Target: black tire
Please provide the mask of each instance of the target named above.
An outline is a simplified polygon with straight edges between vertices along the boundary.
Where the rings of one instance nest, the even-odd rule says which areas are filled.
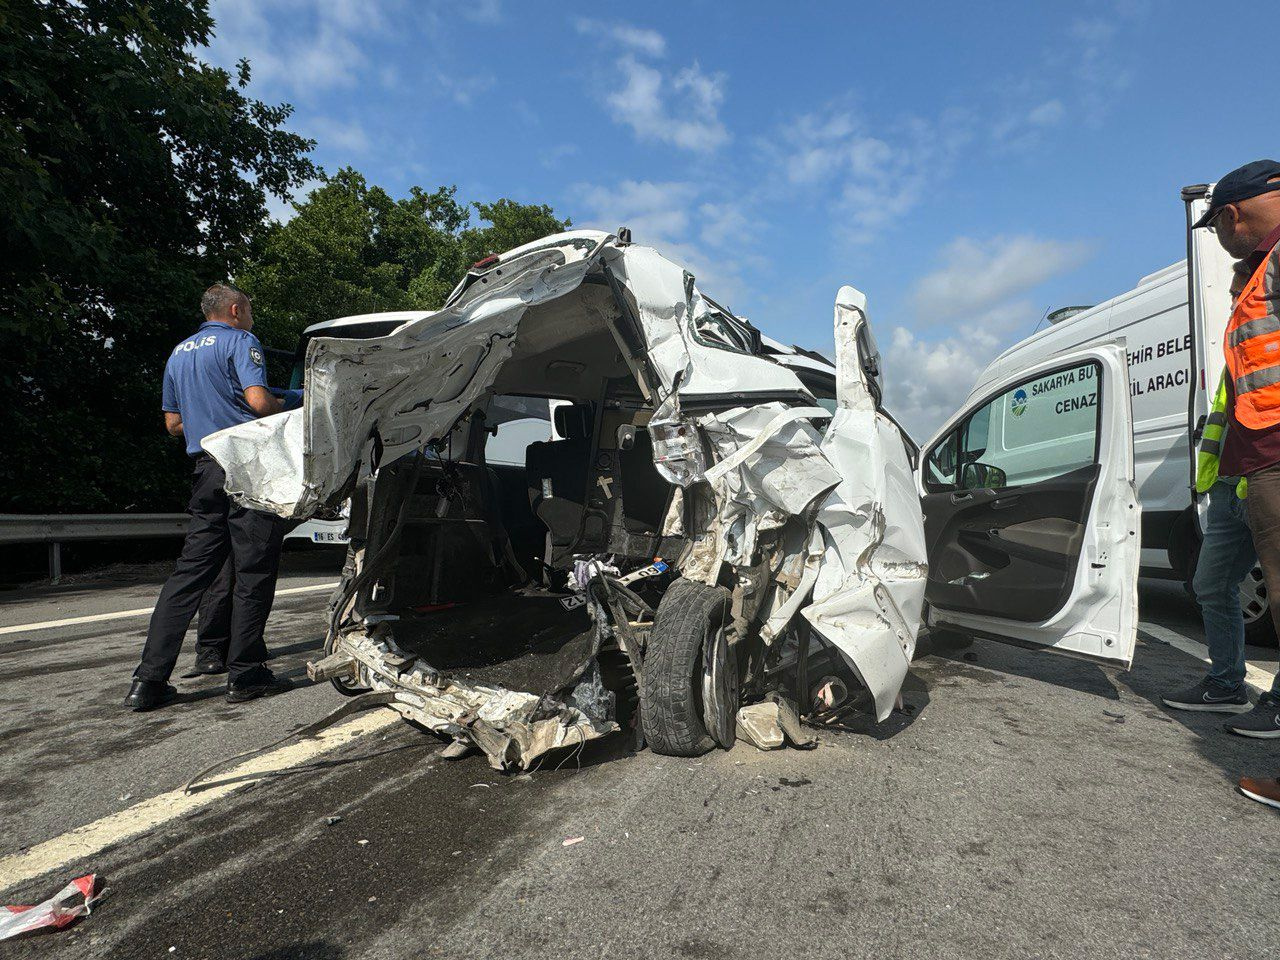
[[[1260,566],[1255,565],[1246,576],[1240,587],[1240,598],[1245,620],[1245,644],[1267,647],[1275,647],[1280,644],[1270,612],[1267,590]]]
[[[645,739],[655,753],[672,756],[696,756],[706,753],[716,745],[704,722],[702,690],[704,641],[729,622],[731,596],[727,590],[680,578],[669,587],[657,609],[644,661],[641,697],[641,721]]]
[[[357,544],[353,542],[348,545],[347,552],[339,583],[330,597],[329,605],[330,623],[332,621],[337,605],[341,603],[351,582],[357,576],[357,567],[356,560]],[[335,678],[330,681],[333,687],[345,696],[355,696],[368,692],[368,688],[345,679]],[[332,653],[336,635],[331,631],[326,634],[323,653],[327,656]]]

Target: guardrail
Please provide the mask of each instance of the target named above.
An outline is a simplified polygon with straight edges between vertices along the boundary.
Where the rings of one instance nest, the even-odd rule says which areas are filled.
[[[47,543],[49,552],[50,582],[57,583],[61,577],[61,542],[74,541],[179,537],[185,534],[190,517],[185,514],[21,515],[0,514],[0,544]]]

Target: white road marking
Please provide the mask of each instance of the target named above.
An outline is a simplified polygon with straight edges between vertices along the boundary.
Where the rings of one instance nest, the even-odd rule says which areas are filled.
[[[0,635],[3,635],[92,623],[109,621],[149,615],[154,611],[154,607],[130,610],[41,622],[0,627]],[[276,591],[276,597],[283,596],[333,590],[339,583],[329,583],[282,589]]]
[[[402,722],[401,715],[393,709],[385,708],[360,715],[321,732],[313,738],[296,741],[226,771],[188,795],[179,789],[156,796],[0,860],[0,890],[25,882],[72,863],[85,864],[114,844],[151,831],[165,823],[209,804],[272,773],[299,766],[321,755],[350,743],[358,738]],[[105,866],[95,864],[94,869],[103,873]]]
[[[1199,659],[1206,663],[1210,662],[1207,646],[1164,626],[1141,621],[1138,628],[1158,640]],[[1261,693],[1271,689],[1275,674],[1246,662],[1246,684],[1250,686],[1257,692]]]

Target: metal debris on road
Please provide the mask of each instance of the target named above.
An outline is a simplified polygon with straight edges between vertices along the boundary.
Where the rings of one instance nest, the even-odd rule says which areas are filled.
[[[579,836],[575,837],[566,838],[562,843],[562,847],[566,847],[574,845],[583,841],[586,838],[583,836]]]

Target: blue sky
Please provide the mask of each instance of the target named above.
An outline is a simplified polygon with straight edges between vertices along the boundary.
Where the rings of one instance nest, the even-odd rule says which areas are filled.
[[[959,403],[991,356],[1030,333],[1048,308],[1101,301],[1186,255],[1181,186],[1210,180],[1244,161],[1277,153],[1275,99],[1248,89],[1234,96],[1222,78],[1244,54],[1233,31],[1219,30],[1204,4],[1120,2],[948,4],[669,3],[564,5],[496,0],[457,4],[410,0],[213,0],[218,36],[207,57],[218,64],[251,59],[254,95],[295,104],[294,129],[318,140],[314,158],[329,171],[350,164],[397,196],[416,185],[456,184],[463,199],[546,202],[581,226],[630,226],[638,240],[691,267],[703,289],[777,338],[830,353],[833,296],[841,283],[865,291],[886,363],[890,407],[921,441]]]

